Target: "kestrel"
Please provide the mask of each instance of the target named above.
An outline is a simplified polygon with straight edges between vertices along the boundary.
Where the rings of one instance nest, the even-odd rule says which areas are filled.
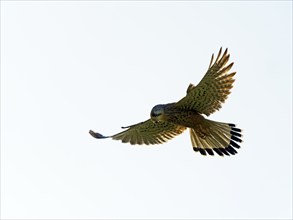
[[[226,49],[222,56],[222,47],[215,60],[213,54],[207,71],[205,75],[198,85],[189,84],[186,96],[177,102],[166,104],[160,104],[153,107],[150,114],[150,119],[143,122],[122,128],[126,130],[111,136],[105,136],[99,133],[96,133],[90,130],[89,133],[94,137],[98,139],[109,138],[116,140],[120,140],[124,143],[153,145],[154,144],[160,144],[182,133],[187,128],[189,128],[192,146],[195,152],[199,152],[203,155],[213,155],[216,153],[221,156],[228,155],[233,155],[237,153],[236,149],[240,148],[238,143],[242,143],[241,136],[241,130],[231,123],[224,123],[206,119],[203,114],[207,116],[221,108],[221,104],[224,103],[229,94],[235,80],[233,77],[237,72],[229,72],[234,63],[228,63],[229,59],[228,49]]]

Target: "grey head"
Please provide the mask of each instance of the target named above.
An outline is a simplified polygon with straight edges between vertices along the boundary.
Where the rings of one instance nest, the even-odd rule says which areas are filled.
[[[161,117],[159,116],[162,116],[164,113],[165,105],[161,104],[154,106],[151,111],[151,114],[150,115],[152,120],[156,122],[160,120]]]

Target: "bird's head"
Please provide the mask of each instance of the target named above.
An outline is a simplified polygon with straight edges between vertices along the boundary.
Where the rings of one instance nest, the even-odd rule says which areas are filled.
[[[165,105],[159,104],[161,105],[157,105],[152,108],[151,113],[150,115],[152,120],[155,122],[157,122],[162,121],[164,112],[164,109]]]

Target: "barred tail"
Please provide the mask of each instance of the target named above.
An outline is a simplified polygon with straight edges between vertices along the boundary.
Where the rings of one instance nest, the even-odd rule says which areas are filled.
[[[235,150],[240,148],[240,145],[237,143],[242,143],[241,136],[242,138],[241,129],[237,128],[235,124],[223,123],[209,120],[205,119],[202,124],[201,124],[196,128],[190,128],[190,135],[193,148],[194,151],[199,152],[203,155],[214,155],[214,152],[221,156],[227,155],[227,156],[236,154],[238,152]]]

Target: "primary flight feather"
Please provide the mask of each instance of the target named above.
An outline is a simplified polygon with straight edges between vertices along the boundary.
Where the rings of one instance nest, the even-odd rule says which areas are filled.
[[[186,96],[177,102],[166,104],[155,105],[151,111],[151,118],[143,122],[123,128],[128,129],[117,134],[110,136],[105,136],[99,133],[94,132],[90,130],[89,134],[98,139],[107,138],[111,138],[115,140],[120,140],[124,143],[137,144],[160,144],[165,142],[182,133],[187,128],[189,128],[192,146],[195,152],[199,152],[203,155],[213,155],[216,153],[221,156],[228,155],[233,155],[237,153],[236,149],[240,148],[240,144],[242,141],[241,129],[236,128],[235,124],[218,122],[206,119],[203,114],[207,116],[220,109],[222,103],[224,103],[228,96],[235,80],[233,78],[236,72],[230,72],[234,63],[228,63],[230,56],[227,49],[222,53],[222,47],[215,60],[213,54],[208,69],[202,80],[195,87],[192,83],[188,86]]]

